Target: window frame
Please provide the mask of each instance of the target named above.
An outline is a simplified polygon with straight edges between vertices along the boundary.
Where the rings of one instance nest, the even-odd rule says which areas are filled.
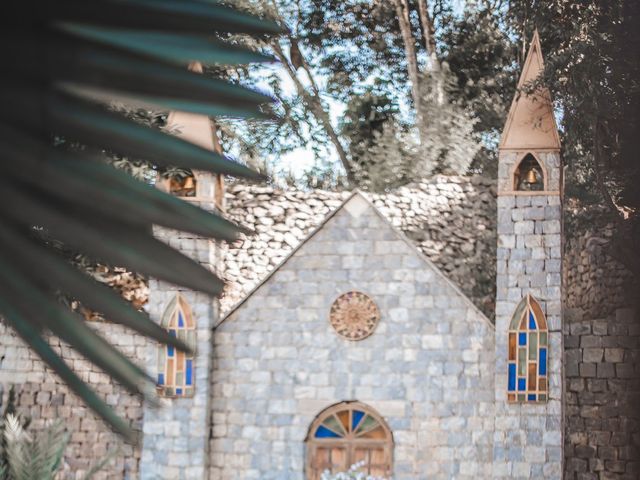
[[[327,408],[318,414],[310,425],[305,441],[306,448],[305,473],[306,478],[310,480],[318,480],[324,470],[320,471],[318,466],[313,463],[318,449],[340,448],[345,450],[344,470],[347,470],[355,462],[356,449],[375,449],[383,451],[384,459],[382,467],[385,471],[384,476],[388,477],[392,475],[394,442],[392,433],[383,417],[371,407],[358,401],[347,401],[335,404]],[[351,424],[351,431],[339,438],[320,438],[315,435],[318,430],[329,417],[349,411],[349,424]],[[368,415],[378,423],[372,428],[364,431],[371,432],[381,427],[385,438],[377,439],[357,438],[356,434]],[[354,427],[353,422],[352,411],[364,412]]]
[[[173,398],[192,397],[195,392],[195,355],[184,352],[180,352],[172,346],[160,344],[158,348],[157,378],[156,376],[158,394],[164,397]],[[196,339],[196,327],[191,308],[186,300],[181,294],[177,293],[164,311],[160,324],[165,329],[171,334],[179,338],[195,349]],[[176,376],[182,372],[182,382],[176,382]],[[179,324],[182,316],[182,325]]]
[[[549,399],[549,353],[550,347],[548,325],[543,311],[539,303],[531,294],[527,294],[515,309],[509,324],[507,336],[507,403],[546,403]],[[531,345],[534,345],[535,356],[532,352]]]

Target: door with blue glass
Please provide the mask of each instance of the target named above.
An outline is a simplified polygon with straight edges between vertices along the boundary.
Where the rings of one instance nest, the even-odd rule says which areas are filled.
[[[358,471],[377,477],[387,477],[391,475],[392,452],[392,440],[391,433],[383,419],[369,407],[358,402],[344,402],[322,412],[313,423],[307,438],[307,479],[312,480],[319,480],[325,470],[334,473],[347,471],[352,465],[359,464]]]

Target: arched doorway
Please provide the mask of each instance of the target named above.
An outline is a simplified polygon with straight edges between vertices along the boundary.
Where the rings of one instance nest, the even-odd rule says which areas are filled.
[[[347,470],[353,464],[363,462],[362,471],[372,476],[389,477],[392,471],[393,441],[391,431],[382,417],[370,407],[359,402],[352,401],[339,403],[328,408],[319,414],[311,425],[306,440],[307,449],[306,474],[308,480],[319,480],[326,469],[334,473]]]

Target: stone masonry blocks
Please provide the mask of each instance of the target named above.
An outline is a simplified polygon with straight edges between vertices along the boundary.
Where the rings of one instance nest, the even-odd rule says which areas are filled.
[[[553,193],[546,195],[540,192],[531,195],[520,192],[513,194],[513,171],[525,153],[507,152],[499,153],[498,210],[498,259],[496,305],[495,426],[493,452],[493,479],[520,478],[561,478],[563,457],[562,452],[562,410],[563,394],[562,369],[563,339],[561,305],[562,300],[560,250],[562,213],[558,195],[560,168],[558,153],[535,153],[547,174],[547,189]],[[548,402],[536,404],[507,404],[507,332],[515,307],[527,293],[533,295],[540,303],[546,316],[549,330]],[[604,351],[595,349],[587,353],[587,359],[592,360],[604,355]]]
[[[315,416],[330,405],[346,400],[359,400],[376,409],[390,425],[395,440],[394,480],[422,478],[425,474],[434,479],[490,477],[492,464],[493,368],[493,328],[486,318],[399,236],[366,204],[341,210],[263,285],[218,327],[214,335],[214,386],[213,425],[211,479],[236,479],[241,469],[245,478],[276,479],[303,479],[305,460],[305,436]],[[359,290],[371,296],[381,310],[381,320],[373,335],[357,343],[344,340],[335,333],[327,320],[330,307],[336,297],[348,290]],[[249,370],[240,367],[249,361]]]

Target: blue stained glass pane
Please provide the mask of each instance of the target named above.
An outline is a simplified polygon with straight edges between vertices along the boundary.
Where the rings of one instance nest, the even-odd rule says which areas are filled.
[[[526,379],[522,378],[518,379],[518,389],[519,391],[523,391],[526,390]]]
[[[173,357],[174,355],[174,347],[168,345],[167,348],[167,353],[168,357]]]
[[[186,363],[186,377],[185,384],[188,385],[192,385],[192,360],[187,358]]]
[[[515,391],[516,375],[516,365],[513,363],[508,365],[508,390],[511,391]]]
[[[176,388],[176,395],[182,395],[182,389],[180,388]]]
[[[541,348],[540,351],[539,370],[539,374],[542,375],[546,375],[547,371],[547,349],[545,348]]]
[[[183,313],[179,311],[178,314],[178,326],[180,327],[184,327],[184,322],[182,314]]]
[[[530,310],[529,315],[529,329],[531,330],[535,330],[536,328],[536,322],[532,312]]]
[[[364,412],[355,410],[352,413],[352,430],[355,430],[356,427],[359,423],[362,418],[365,414]]]
[[[317,438],[340,438],[337,434],[332,431],[321,425],[316,431],[315,436]]]
[[[527,334],[525,333],[519,333],[519,345],[526,345],[527,339]]]
[[[534,394],[529,394],[528,396],[528,400],[531,401],[535,401],[536,399],[536,395]]]
[[[169,332],[168,332],[171,336],[176,337],[176,335],[177,335],[175,330],[169,330]]]
[[[162,374],[158,374],[158,384],[160,385],[164,385],[164,374],[160,373]]]

